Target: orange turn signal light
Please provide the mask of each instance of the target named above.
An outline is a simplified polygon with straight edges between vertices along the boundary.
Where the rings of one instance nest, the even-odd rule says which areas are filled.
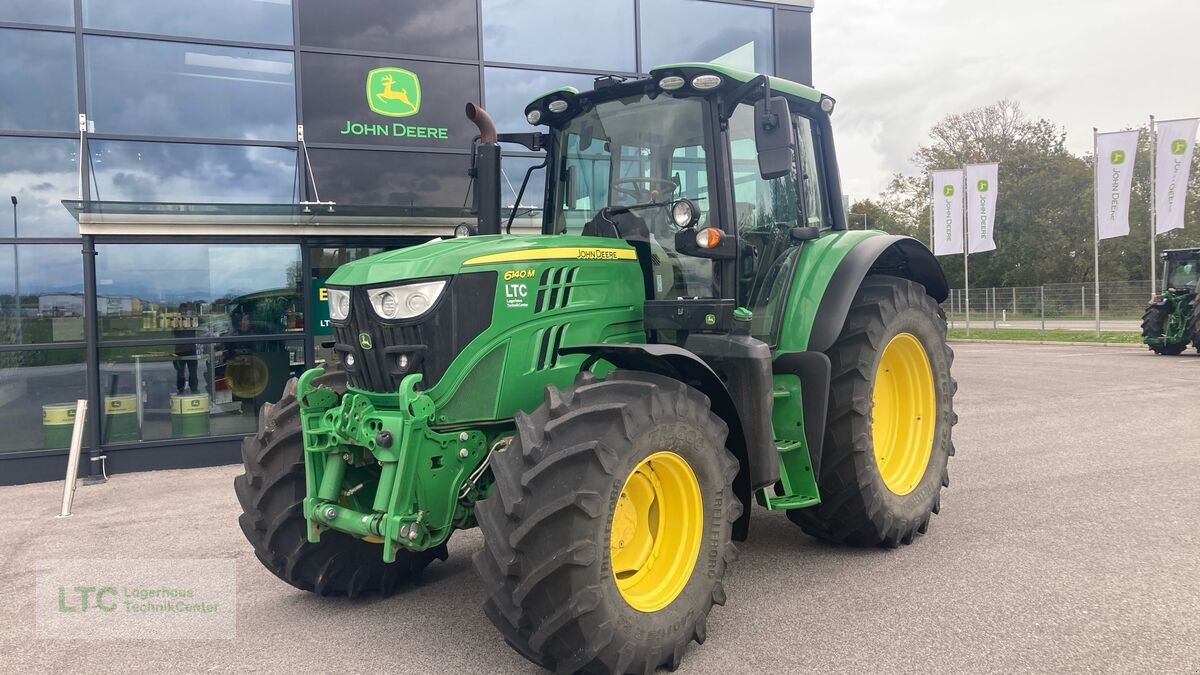
[[[712,227],[708,227],[698,231],[696,234],[696,244],[702,248],[710,249],[718,247],[722,240],[722,234],[721,230]]]

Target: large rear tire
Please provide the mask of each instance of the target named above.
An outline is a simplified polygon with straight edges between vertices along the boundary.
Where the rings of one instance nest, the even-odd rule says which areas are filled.
[[[243,440],[242,451],[245,473],[235,478],[234,486],[242,511],[238,522],[261,563],[277,577],[297,588],[324,596],[357,596],[365,592],[375,592],[388,596],[404,581],[415,577],[434,559],[446,560],[446,544],[420,553],[397,552],[396,563],[383,563],[381,546],[340,532],[325,531],[317,544],[307,542],[303,502],[306,492],[299,407],[296,397],[297,379],[290,379],[277,403],[264,405],[260,411],[258,433]],[[341,392],[346,390],[345,372],[329,372],[313,381]]]
[[[1165,335],[1166,325],[1170,315],[1170,310],[1166,305],[1150,304],[1144,313],[1142,323],[1142,337],[1147,338],[1161,338]],[[1179,355],[1186,349],[1187,345],[1186,339],[1184,343],[1147,344],[1150,350],[1159,355]]]
[[[617,370],[602,381],[584,373],[568,389],[547,388],[545,402],[531,414],[516,415],[517,435],[510,447],[493,455],[491,462],[495,483],[492,494],[474,509],[486,544],[473,558],[488,594],[484,611],[511,646],[534,663],[559,672],[648,673],[663,665],[675,670],[691,640],[705,641],[706,619],[712,605],[726,602],[721,578],[736,552],[730,534],[742,507],[731,486],[739,465],[724,445],[727,429],[700,392],[668,377]]]
[[[917,535],[926,533],[932,515],[940,510],[940,490],[948,485],[947,460],[954,452],[950,431],[958,419],[953,411],[953,397],[957,386],[951,375],[953,353],[947,344],[944,315],[922,286],[905,279],[880,275],[866,277],[856,294],[839,338],[828,352],[832,366],[828,419],[818,481],[822,502],[814,507],[788,511],[788,517],[809,534],[828,541],[861,546],[894,547],[911,543]]]

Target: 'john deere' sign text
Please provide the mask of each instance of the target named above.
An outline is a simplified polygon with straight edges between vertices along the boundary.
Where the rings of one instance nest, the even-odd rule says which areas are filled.
[[[307,140],[314,142],[437,147],[443,149],[469,148],[475,129],[461,112],[463,102],[479,98],[479,68],[475,66],[365,57],[318,54],[302,54],[303,121]]]
[[[366,75],[366,98],[369,109],[378,115],[388,117],[407,117],[418,114],[421,106],[421,84],[417,73],[393,66],[371,69]],[[405,138],[422,138],[444,140],[448,139],[448,130],[444,127],[418,126],[397,122],[389,123],[347,121],[340,134],[359,136],[375,136]]]

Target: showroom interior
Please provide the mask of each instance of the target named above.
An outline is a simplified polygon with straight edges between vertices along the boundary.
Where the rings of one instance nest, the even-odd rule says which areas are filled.
[[[287,379],[330,356],[320,345],[330,334],[321,284],[339,265],[372,253],[427,241],[467,208],[473,129],[462,113],[465,101],[481,101],[502,131],[528,131],[522,108],[535,97],[560,85],[588,89],[597,75],[640,76],[657,64],[710,60],[811,84],[811,0],[592,0],[581,4],[552,0],[204,0],[204,12],[181,0],[5,0],[0,9],[0,188],[0,278],[0,485],[62,478],[75,399],[89,400],[82,475],[236,463],[240,439],[255,430],[258,410],[278,398]],[[540,207],[538,171],[518,204],[516,194],[527,169],[542,162],[538,153],[505,147],[502,204],[532,218]]]

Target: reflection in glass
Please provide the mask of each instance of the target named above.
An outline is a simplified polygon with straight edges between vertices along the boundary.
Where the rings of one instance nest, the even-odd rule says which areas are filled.
[[[189,438],[254,432],[258,412],[264,404],[277,401],[288,379],[299,375],[305,369],[302,340],[262,340],[245,342],[175,344],[102,349],[100,354],[102,391],[106,410],[102,431],[105,444],[176,438]]]
[[[286,203],[298,201],[299,186],[295,149],[270,147],[90,140],[92,195],[93,200],[238,203]]]
[[[588,2],[563,2],[559,0],[482,0],[484,58],[489,61],[568,67],[635,71],[634,0],[592,0]]]
[[[0,5],[0,21],[9,22],[69,26],[73,25],[73,0],[4,0]]]
[[[62,204],[60,200],[77,198],[78,172],[77,158],[78,144],[77,140],[12,137],[0,137],[0,236],[51,237],[78,237],[78,226]]]
[[[175,243],[167,245],[125,245],[105,244],[97,246],[97,311],[102,339],[141,338],[177,338],[302,333],[304,329],[304,310],[300,295],[300,257],[297,245],[232,245]]]
[[[498,68],[486,68],[485,73],[485,106],[500,132],[526,132],[536,130],[547,131],[546,127],[531,127],[526,120],[524,110],[531,101],[557,88],[571,86],[583,92],[593,89],[595,75]]]
[[[98,133],[119,133],[260,140],[295,140],[296,117],[293,52],[212,46],[151,40],[87,36],[85,46],[89,118]]]
[[[478,57],[478,37],[476,21],[476,0],[439,0],[435,2],[411,2],[398,3],[394,0],[355,0],[349,12],[346,3],[327,0],[298,0],[300,43],[306,46],[338,48],[396,54],[473,59]]]
[[[234,41],[290,44],[292,35],[291,0],[205,0],[202,12],[192,0],[83,0],[84,27],[121,31],[171,35]]]
[[[520,190],[527,171],[532,167],[537,167],[543,163],[543,157],[506,156],[501,161],[501,205],[506,216],[514,205],[518,206],[518,219],[535,215],[539,216],[544,206],[544,197],[546,174],[546,168],[534,168],[519,204],[515,201],[517,194]]]
[[[68,447],[75,401],[86,397],[85,372],[85,353],[82,348],[74,349],[10,352],[0,353],[0,426],[5,430],[0,436],[0,452]]]
[[[656,0],[642,3],[640,12],[641,30],[642,69],[647,71],[655,66],[678,62],[711,61],[740,69],[773,74],[775,68],[773,52],[774,40],[771,8],[691,0]]]
[[[313,149],[309,153],[322,199],[332,199],[340,204],[456,207],[465,204],[468,197],[470,155],[375,151]]]
[[[31,244],[17,246],[0,244],[0,344],[36,344],[84,340],[84,317],[82,259],[79,245],[61,245]]]
[[[0,28],[0,53],[3,59],[3,66],[0,70],[0,129],[74,131],[78,128],[74,34],[66,33]]]

